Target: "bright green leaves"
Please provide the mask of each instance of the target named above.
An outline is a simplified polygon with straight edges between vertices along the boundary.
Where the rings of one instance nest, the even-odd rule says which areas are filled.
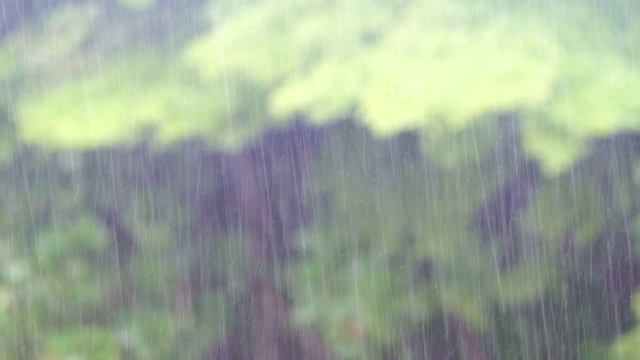
[[[16,103],[20,93],[36,86],[47,87],[62,81],[67,81],[73,72],[71,68],[84,61],[84,57],[78,54],[77,49],[83,46],[91,34],[94,18],[101,13],[102,8],[93,2],[86,2],[82,4],[64,5],[54,10],[46,17],[37,21],[27,22],[20,30],[7,33],[0,43],[0,164],[10,160],[13,154],[13,150],[21,139],[16,134],[14,127]],[[55,128],[49,124],[49,129]]]
[[[533,158],[539,162],[544,174],[550,177],[556,176],[566,171],[572,166],[577,163],[588,155],[590,150],[586,139],[576,136],[572,133],[565,132],[549,124],[545,119],[532,116],[524,119],[522,125],[522,147],[526,155]]]
[[[618,20],[620,26],[613,26],[615,20],[606,15],[584,7],[579,11],[566,4],[560,13],[570,14],[568,23],[559,22],[556,29],[560,41],[558,71],[551,85],[548,102],[524,114],[524,123],[522,127],[522,137],[523,147],[527,155],[539,161],[545,174],[552,177],[566,171],[589,154],[589,144],[592,140],[605,138],[621,132],[640,130],[640,110],[636,100],[640,95],[640,78],[631,54],[638,50],[630,50],[626,44],[620,44],[619,39],[629,36],[628,32],[638,31],[624,21]],[[628,9],[633,12],[638,9]]]
[[[561,2],[551,9],[536,3],[483,5],[464,1],[448,2],[411,2],[395,5],[356,3],[328,5],[314,2],[282,4],[286,11],[277,11],[272,3],[260,3],[231,12],[229,18],[216,14],[222,20],[215,30],[195,42],[186,57],[205,78],[231,81],[240,76],[270,89],[265,106],[274,118],[290,118],[300,113],[316,124],[347,117],[357,118],[377,136],[390,136],[409,130],[437,131],[445,138],[490,117],[507,113],[522,114],[522,142],[526,155],[540,162],[545,175],[556,176],[587,155],[589,141],[621,131],[638,129],[636,100],[640,94],[638,75],[628,54],[636,52],[618,38],[634,30],[630,24],[605,14],[585,3]]]
[[[360,54],[349,59],[343,59],[336,57],[315,67],[306,75],[297,77],[285,83],[274,91],[269,103],[270,111],[279,118],[288,118],[298,114],[303,114],[308,117],[308,121],[315,124],[323,124],[329,121],[347,118],[353,113],[356,105],[355,99],[361,96],[362,86],[366,81],[371,71],[368,66],[367,54]]]
[[[375,42],[379,27],[389,20],[389,10],[382,6],[363,1],[340,2],[333,4],[314,1],[290,2],[279,1],[275,2],[257,2],[232,12],[215,12],[214,21],[220,21],[220,25],[209,34],[198,39],[191,45],[186,54],[187,61],[195,66],[205,78],[213,79],[228,76],[231,81],[237,76],[244,76],[261,86],[275,85],[289,77],[302,76],[301,80],[312,72],[315,66],[327,60],[344,59],[357,52],[364,41]],[[269,34],[265,38],[265,30]]]
[[[589,154],[589,141],[624,131],[639,131],[640,76],[631,59],[638,51],[630,37],[639,30],[619,16],[637,12],[631,7],[605,14],[585,2],[559,2],[550,8],[535,2],[485,4],[463,0],[389,3],[364,0],[330,3],[309,0],[301,2],[223,2],[211,4],[213,28],[193,39],[153,38],[154,50],[140,58],[139,50],[115,42],[134,42],[133,37],[146,34],[129,27],[111,40],[90,22],[103,10],[96,6],[60,8],[41,28],[26,31],[35,40],[55,36],[46,48],[26,49],[13,39],[0,49],[0,57],[25,59],[30,70],[52,73],[49,64],[77,57],[61,74],[35,78],[25,90],[15,116],[21,138],[45,148],[91,148],[134,143],[152,129],[158,143],[167,144],[198,135],[223,148],[237,148],[268,127],[300,115],[317,125],[343,118],[355,118],[377,136],[389,137],[404,131],[423,130],[434,135],[430,141],[438,143],[505,113],[520,116],[521,145],[526,155],[538,161],[546,176],[560,175]],[[121,0],[128,7],[143,9],[151,7],[153,0]],[[90,41],[96,42],[100,60],[86,49]],[[100,18],[104,27],[112,20]],[[117,58],[109,51],[119,49]],[[449,167],[456,161],[446,158]]]
[[[313,122],[324,122],[350,116],[355,109],[357,117],[377,134],[388,135],[445,121],[457,132],[476,117],[540,104],[547,99],[557,59],[553,46],[539,24],[522,26],[520,17],[496,16],[485,20],[471,14],[470,5],[435,2],[402,4],[395,7],[357,1],[333,6],[320,6],[315,3],[287,7],[288,11],[275,11],[272,3],[261,3],[238,13],[209,35],[195,42],[186,57],[207,78],[233,78],[241,74],[261,85],[273,88],[269,103],[273,116],[286,118],[298,113],[307,114]],[[264,28],[270,32],[269,41],[264,41]]]
[[[22,102],[18,110],[18,130],[23,140],[30,143],[38,144],[46,148],[83,148],[100,147],[130,143],[137,139],[144,126],[151,126],[161,112],[163,104],[158,98],[166,97],[158,87],[149,87],[149,79],[152,74],[148,74],[149,62],[138,62],[131,59],[124,64],[107,69],[86,78],[44,91]]]
[[[181,28],[167,35],[166,16],[151,22],[148,15],[123,14],[121,9],[107,5],[102,7],[90,2],[82,5],[57,7],[43,22],[29,24],[21,34],[11,32],[0,48],[0,58],[6,58],[7,71],[0,69],[0,77],[12,86],[12,112],[20,140],[47,150],[70,149],[89,149],[133,145],[154,130],[158,143],[164,145],[203,133],[211,133],[215,145],[230,148],[243,144],[263,127],[255,125],[255,114],[238,114],[227,107],[248,108],[261,96],[255,89],[234,85],[204,86],[176,60],[178,53],[169,53],[169,49],[178,50],[190,26],[177,23],[190,13],[185,10],[176,11],[172,25]],[[141,9],[151,5],[150,1],[140,2],[132,1],[127,4]],[[155,36],[144,39],[144,48],[138,42],[151,30]]]
[[[158,144],[167,145],[190,137],[207,134],[206,138],[216,146],[235,149],[257,134],[266,126],[255,102],[262,98],[260,91],[240,83],[231,84],[228,88],[205,86],[196,79],[187,70],[179,68],[168,69],[170,63],[160,61],[162,55],[155,53],[151,55],[136,55],[105,66],[103,70],[57,87],[25,96],[18,109],[18,131],[23,141],[49,149],[89,149],[119,145],[126,146],[133,145],[146,135],[150,135]]]
[[[371,82],[367,84],[361,106],[364,120],[378,135],[391,135],[398,131],[426,127],[438,128],[444,126],[453,131],[459,131],[480,117],[538,105],[548,97],[548,82],[552,76],[557,59],[548,39],[541,35],[539,25],[521,26],[519,17],[496,14],[490,20],[471,15],[469,8],[459,4],[452,10],[445,8],[440,15],[444,20],[421,21],[421,16],[428,13],[435,17],[440,9],[429,4],[414,3],[406,21],[402,22],[382,40],[373,61],[376,66],[371,72]]]
[[[574,68],[569,70],[570,75],[566,82],[560,82],[557,86],[556,90],[558,94],[557,99],[550,107],[550,117],[555,125],[564,131],[570,131],[575,134],[587,137],[606,137],[619,132],[640,130],[640,106],[637,101],[640,96],[640,73],[634,66],[616,53],[603,55],[585,54],[585,60],[576,63]]]
[[[222,14],[216,15],[223,18],[222,24],[208,35],[196,40],[186,52],[186,60],[195,67],[204,78],[227,83],[247,79],[257,86],[271,89],[268,100],[264,104],[276,118],[287,119],[299,113],[307,115],[312,122],[320,123],[347,116],[362,91],[369,61],[361,49],[364,43],[374,46],[384,25],[390,18],[390,10],[381,5],[369,4],[365,1],[343,2],[333,5],[312,1],[291,3],[265,2],[252,5],[238,11],[229,20]]]
[[[566,171],[589,154],[589,142],[594,139],[606,138],[620,132],[640,130],[640,108],[636,101],[640,96],[640,75],[629,61],[618,55],[604,56],[587,53],[581,56],[588,60],[576,59],[564,73],[566,78],[557,82],[554,91],[556,95],[551,102],[533,113],[525,115],[523,127],[523,147],[527,154],[540,162],[545,173],[550,176],[555,176]]]

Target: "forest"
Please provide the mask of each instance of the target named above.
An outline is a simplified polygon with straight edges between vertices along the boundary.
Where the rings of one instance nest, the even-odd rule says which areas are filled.
[[[636,360],[640,354],[640,145],[640,1],[621,0],[0,0],[0,359],[71,360],[85,359],[312,360],[458,360],[581,359]]]

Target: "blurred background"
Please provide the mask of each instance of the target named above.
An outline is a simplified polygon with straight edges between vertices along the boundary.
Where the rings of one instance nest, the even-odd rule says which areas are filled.
[[[627,0],[0,0],[0,359],[76,360],[81,359],[332,360],[640,359],[640,296],[640,169],[640,2]]]

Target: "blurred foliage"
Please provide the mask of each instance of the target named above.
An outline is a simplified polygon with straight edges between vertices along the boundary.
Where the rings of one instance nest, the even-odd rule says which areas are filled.
[[[4,237],[0,243],[2,269],[0,280],[0,354],[4,358],[68,359],[73,358],[101,359],[142,358],[149,359],[180,358],[197,359],[209,346],[211,339],[224,334],[225,328],[233,325],[233,308],[242,291],[241,280],[243,276],[244,252],[242,239],[234,235],[217,235],[204,252],[195,242],[187,241],[189,212],[172,195],[161,188],[131,188],[119,182],[105,191],[100,182],[88,183],[92,179],[84,171],[98,168],[95,164],[102,159],[101,155],[66,157],[62,155],[58,166],[54,156],[39,157],[24,153],[22,160],[14,165],[25,167],[24,171],[3,172],[2,226]],[[134,233],[139,248],[134,261],[125,266],[118,262],[110,230],[94,212],[97,203],[107,204],[112,201],[114,189],[125,201],[119,200],[127,226]],[[185,285],[191,272],[211,280],[196,298],[191,298]],[[119,179],[125,179],[130,164],[124,162],[109,170],[117,172]],[[47,173],[44,177],[37,176],[42,171]]]
[[[419,341],[414,339],[426,329],[439,329],[439,319],[455,316],[498,358],[638,358],[638,330],[628,316],[626,295],[635,287],[634,263],[640,234],[638,150],[640,75],[635,61],[640,50],[639,4],[627,1],[403,0],[399,1],[125,0],[112,1],[10,0],[2,8],[0,38],[0,358],[68,359],[73,358],[135,359],[200,358],[213,344],[228,336],[244,315],[239,308],[251,262],[245,229],[231,222],[197,237],[198,202],[214,193],[227,175],[209,155],[220,149],[228,154],[266,145],[259,137],[297,121],[330,129],[305,171],[304,205],[310,204],[312,217],[292,240],[300,255],[271,280],[292,295],[291,329],[314,327],[339,358],[420,357],[419,344],[436,352],[439,332],[449,332],[448,324]],[[130,262],[121,258],[115,227],[100,214],[103,209],[112,209],[137,246]],[[529,183],[519,183],[527,163],[541,169]],[[477,216],[492,211],[496,218],[484,225]],[[517,252],[508,267],[500,259]]]
[[[300,114],[315,124],[353,117],[381,137],[418,129],[441,138],[478,124],[483,118],[506,113],[519,113],[522,144],[525,154],[539,161],[547,175],[561,174],[589,154],[589,141],[629,130],[639,130],[637,120],[640,77],[633,60],[637,54],[638,26],[630,20],[637,11],[636,6],[622,1],[607,2],[569,1],[554,2],[552,6],[542,2],[499,0],[481,3],[465,1],[337,2],[299,1],[217,2],[205,7],[208,19],[198,18],[203,2],[170,5],[164,2],[124,0],[109,4],[87,1],[57,7],[43,19],[27,20],[20,31],[11,32],[1,44],[0,56],[7,58],[7,69],[0,72],[7,83],[15,76],[22,76],[15,122],[25,141],[49,148],[88,148],[135,141],[152,129],[161,143],[202,135],[225,148],[237,148],[262,130]],[[46,133],[52,115],[60,125],[54,133]],[[213,25],[211,31],[197,32],[206,20]],[[118,29],[106,38],[107,29]],[[87,134],[75,139],[73,134]]]
[[[211,33],[198,39],[187,48],[186,59],[208,80],[248,78],[257,85],[271,88],[267,106],[275,117],[286,119],[301,113],[311,122],[322,123],[353,116],[378,136],[390,136],[406,130],[419,129],[445,136],[471,126],[485,116],[513,112],[521,113],[523,145],[526,154],[540,161],[546,173],[553,175],[566,171],[573,163],[587,155],[588,141],[627,130],[638,130],[637,120],[640,83],[633,59],[638,50],[632,40],[639,29],[627,19],[638,10],[621,2],[607,3],[607,13],[599,8],[605,5],[585,1],[540,2],[491,1],[482,3],[461,1],[335,2],[330,5],[314,1],[282,2],[268,1],[229,10],[219,5],[212,11],[214,20],[221,23]]]
[[[612,359],[618,359],[622,360],[633,359],[638,356],[638,344],[640,344],[640,328],[635,328],[634,330],[622,336],[616,340],[612,346]],[[640,314],[640,297],[638,297],[638,293],[635,293],[632,302],[632,306],[636,319]]]

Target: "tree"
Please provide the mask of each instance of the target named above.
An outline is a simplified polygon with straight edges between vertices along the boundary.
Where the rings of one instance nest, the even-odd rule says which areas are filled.
[[[339,358],[390,356],[482,359],[500,357],[517,348],[518,358],[593,357],[605,352],[612,338],[631,328],[629,300],[637,284],[634,230],[639,210],[635,202],[640,75],[635,64],[640,30],[631,19],[640,10],[630,2],[556,1],[372,1],[327,2],[317,1],[121,1],[116,2],[56,1],[48,9],[35,0],[28,9],[13,5],[6,11],[23,14],[0,31],[0,72],[7,115],[0,125],[16,130],[6,141],[7,175],[29,204],[21,211],[26,222],[6,223],[6,229],[23,229],[19,238],[53,246],[41,233],[67,234],[84,225],[82,238],[96,239],[101,220],[114,239],[124,232],[140,254],[130,263],[104,272],[121,276],[94,308],[138,313],[147,331],[155,321],[182,321],[180,331],[167,335],[166,348],[149,346],[155,333],[144,334],[128,356],[159,356],[188,348],[180,340],[208,325],[195,319],[216,307],[218,348],[210,354],[238,352],[232,338],[248,332],[253,344],[239,357],[284,357],[283,344],[309,354],[308,343],[328,344]],[[41,342],[26,326],[22,336],[40,356],[62,341],[45,331]],[[82,188],[82,208],[93,210],[87,219],[56,198],[70,196]],[[166,320],[145,318],[160,298],[174,292],[178,294],[159,309]],[[43,182],[36,174],[44,166],[61,179]],[[126,348],[105,330],[105,349]],[[311,341],[299,327],[311,324],[322,336]],[[611,357],[625,353],[629,335],[615,344]],[[19,323],[48,327],[46,315]],[[49,165],[70,151],[71,164]],[[10,256],[28,261],[41,266],[28,252]],[[48,185],[57,184],[47,196],[33,197]],[[174,270],[166,265],[177,252],[180,261]],[[151,281],[139,277],[148,270],[159,271]],[[85,321],[103,331],[114,324]],[[163,278],[170,279],[164,292],[154,287]],[[225,314],[248,314],[246,319],[224,319]],[[602,292],[608,294],[600,301],[583,301]],[[590,321],[600,322],[602,331],[585,326]],[[14,295],[21,287],[12,283],[6,290]],[[71,213],[63,222],[50,214]],[[117,296],[119,305],[100,301]],[[207,346],[196,342],[194,355]],[[292,293],[293,303],[286,302],[284,292]],[[52,264],[51,276],[63,273]],[[313,353],[328,353],[319,344]]]

